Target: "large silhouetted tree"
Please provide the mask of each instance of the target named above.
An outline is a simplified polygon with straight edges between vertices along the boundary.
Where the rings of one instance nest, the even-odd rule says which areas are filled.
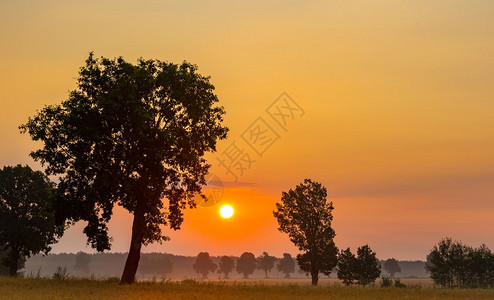
[[[208,252],[200,252],[197,257],[195,263],[193,264],[193,268],[197,273],[201,274],[203,279],[206,279],[209,272],[213,272],[217,269],[217,265],[214,263],[210,257]]]
[[[19,261],[41,252],[47,253],[51,249],[49,245],[56,242],[57,238],[63,234],[64,226],[56,226],[54,205],[55,197],[55,186],[41,171],[34,171],[28,166],[18,165],[14,167],[7,166],[0,170],[0,251],[6,251],[6,255],[1,263],[9,267],[10,276],[16,276],[19,266]]]
[[[44,147],[31,153],[32,157],[47,167],[46,174],[62,176],[59,187],[65,196],[59,204],[69,222],[84,220],[88,222],[84,230],[91,245],[99,251],[110,249],[111,243],[107,226],[115,205],[120,205],[134,215],[130,248],[120,283],[133,283],[138,265],[141,246],[154,242],[167,240],[160,229],[160,225],[168,225],[173,229],[178,230],[183,220],[183,208],[195,206],[194,196],[200,193],[209,166],[204,158],[206,152],[215,151],[217,139],[226,138],[227,128],[222,126],[224,109],[216,105],[218,99],[208,78],[196,73],[197,67],[186,62],[179,65],[160,61],[139,59],[136,65],[126,62],[123,58],[111,59],[104,58],[96,59],[91,53],[77,78],[77,87],[62,104],[45,107],[20,128],[22,132],[28,132],[33,140],[43,142]]]
[[[277,269],[285,274],[285,278],[290,278],[290,273],[294,273],[295,271],[295,262],[291,255],[288,253],[283,253],[283,258],[278,261]]]
[[[228,256],[222,256],[219,263],[218,274],[224,273],[224,278],[227,279],[229,278],[229,274],[235,267],[235,262],[233,258]]]
[[[393,258],[389,258],[391,259],[387,259],[383,265],[384,270],[389,273],[392,278],[394,277],[395,273],[399,273],[401,272],[401,268],[397,260]]]
[[[256,268],[257,264],[256,258],[255,257],[253,253],[249,252],[244,252],[237,261],[236,264],[236,271],[241,274],[247,279],[249,275],[253,274]]]
[[[268,272],[269,272],[273,269],[275,261],[276,261],[276,257],[272,256],[270,256],[267,252],[263,252],[263,254],[258,257],[257,260],[257,268],[264,271],[265,273],[265,278],[268,278]]]
[[[313,285],[317,285],[319,273],[329,274],[336,265],[337,261],[336,258],[338,251],[333,241],[335,233],[331,226],[333,217],[332,214],[333,207],[331,202],[327,202],[327,193],[326,188],[319,183],[306,178],[303,183],[299,184],[294,190],[291,189],[287,192],[282,193],[281,203],[276,204],[277,210],[273,212],[279,224],[279,230],[288,234],[292,242],[304,253],[297,256],[297,260],[302,270],[311,274]]]

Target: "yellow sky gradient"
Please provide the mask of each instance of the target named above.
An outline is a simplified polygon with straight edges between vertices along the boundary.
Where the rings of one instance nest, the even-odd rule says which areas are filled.
[[[225,182],[224,200],[237,210],[229,220],[219,218],[218,206],[187,211],[182,231],[170,233],[172,240],[162,245],[151,245],[145,250],[195,255],[199,252],[240,255],[243,251],[268,252],[279,256],[284,252],[298,253],[284,234],[278,233],[272,211],[282,192],[309,178],[322,182],[335,206],[334,219],[337,247],[344,248],[369,243],[380,258],[424,259],[432,245],[446,235],[474,245],[484,243],[494,249],[494,240],[490,231],[494,224],[494,117],[494,2],[489,0],[326,1],[88,1],[77,3],[54,1],[0,1],[0,166],[21,163],[40,168],[27,156],[37,145],[18,133],[17,127],[44,105],[60,103],[74,87],[78,70],[91,50],[98,56],[121,56],[132,62],[141,57],[179,62],[186,60],[198,65],[200,73],[211,76],[221,103],[227,109],[226,125],[230,127],[229,138],[218,145],[218,153],[208,156],[213,164],[212,171]],[[281,138],[241,176],[237,185],[214,160],[259,117],[267,117],[265,110],[284,90],[306,111],[304,116],[293,120],[286,132],[277,127]],[[114,251],[127,251],[130,238],[130,217],[119,209],[113,220]],[[87,250],[79,223],[54,248],[55,252]]]

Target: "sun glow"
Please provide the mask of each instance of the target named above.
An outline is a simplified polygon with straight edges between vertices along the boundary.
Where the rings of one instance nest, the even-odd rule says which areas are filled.
[[[220,214],[223,218],[228,218],[232,217],[232,216],[234,212],[233,207],[229,205],[224,205],[222,206],[221,207],[219,212]]]

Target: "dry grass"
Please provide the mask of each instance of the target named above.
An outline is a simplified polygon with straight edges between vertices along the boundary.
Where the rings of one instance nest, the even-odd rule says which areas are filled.
[[[36,279],[10,278],[0,277],[0,299],[254,299],[258,300],[263,299],[494,299],[494,290],[479,290],[437,289],[421,287],[420,283],[421,279],[414,279],[416,284],[414,288],[343,287],[325,279],[320,286],[314,287],[307,285],[307,281],[303,282],[287,280],[278,281],[277,284],[274,280],[231,281],[226,282],[185,280],[181,281],[143,282],[129,286],[122,286],[118,284],[118,280],[109,280],[103,281],[84,279],[72,279],[61,281],[40,278]],[[410,279],[401,281],[410,285]]]

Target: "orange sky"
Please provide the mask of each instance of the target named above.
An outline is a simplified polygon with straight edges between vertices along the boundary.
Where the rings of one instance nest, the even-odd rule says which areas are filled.
[[[74,87],[78,69],[90,52],[107,57],[123,56],[131,62],[140,57],[180,62],[185,59],[198,65],[202,74],[211,75],[222,105],[227,109],[226,123],[231,129],[228,140],[220,142],[217,154],[209,156],[215,174],[225,182],[224,200],[236,208],[235,216],[227,220],[219,218],[218,206],[187,211],[183,230],[171,233],[172,240],[162,245],[151,245],[145,250],[194,255],[203,250],[216,254],[239,254],[247,250],[260,254],[263,250],[279,256],[286,251],[296,254],[286,235],[277,232],[272,211],[282,192],[309,178],[322,182],[335,206],[334,219],[337,246],[341,248],[369,243],[380,258],[423,259],[434,243],[446,235],[473,245],[484,243],[494,249],[494,240],[490,231],[494,224],[494,159],[494,100],[494,2],[489,0],[329,1],[146,1],[87,1],[80,4],[54,1],[4,1],[0,3],[0,166],[21,163],[40,168],[27,156],[36,144],[18,133],[17,126],[44,105],[61,102]],[[238,179],[239,185],[218,165],[216,159],[233,142],[242,143],[241,134],[259,117],[264,118],[281,137]],[[290,122],[286,132],[272,121],[265,110],[285,90],[305,112]],[[115,251],[128,251],[130,218],[119,209],[111,225]],[[79,223],[54,248],[55,252],[87,250]]]

